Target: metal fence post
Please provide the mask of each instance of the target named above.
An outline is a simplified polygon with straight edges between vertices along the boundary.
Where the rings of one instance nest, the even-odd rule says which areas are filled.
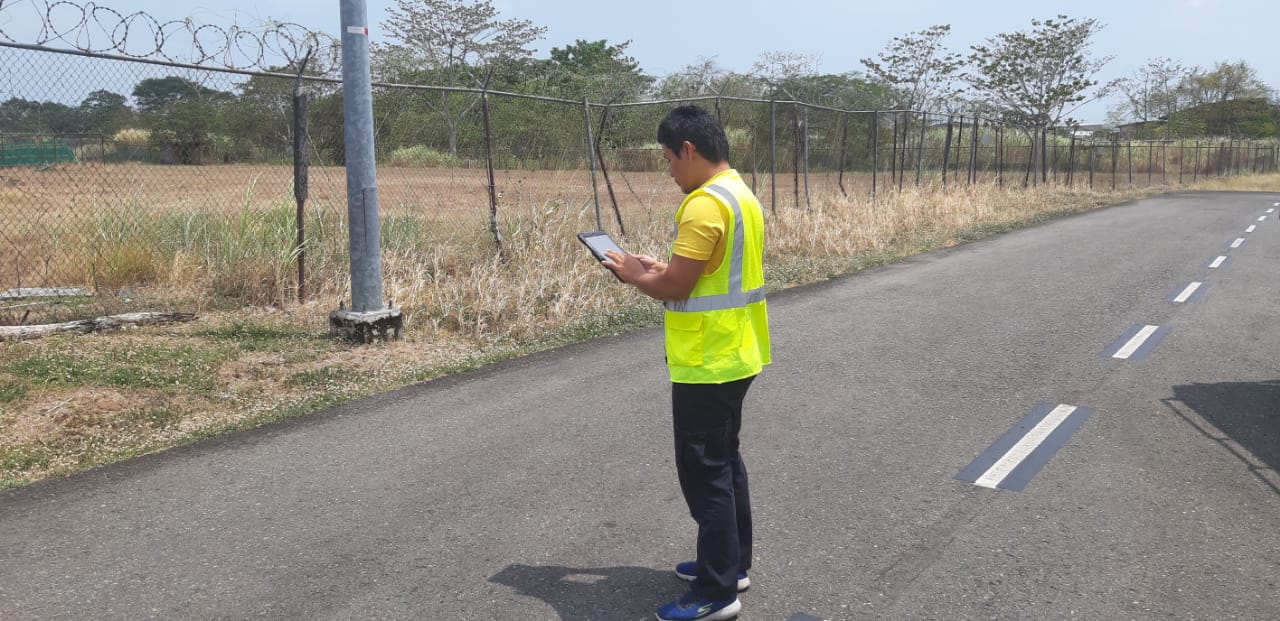
[[[911,119],[909,113],[901,113],[902,120],[901,135],[902,146],[899,154],[900,160],[898,164],[897,179],[897,189],[900,194],[905,186],[905,177],[907,170],[907,165],[909,154],[909,139],[908,135]]]
[[[770,126],[771,138],[770,142],[771,154],[770,179],[771,187],[771,211],[776,214],[777,203],[776,198],[777,194],[776,187],[777,161],[776,101],[772,97],[770,100]]]
[[[596,174],[593,133],[588,99],[584,97],[583,104],[586,134],[586,145],[592,189],[592,195],[596,219],[597,230],[603,230],[601,213]]]
[[[1001,125],[996,125],[996,148],[995,163],[998,187],[1004,188],[1003,165],[1004,145],[1003,141],[1004,127]]]
[[[926,112],[921,114],[921,121],[919,141],[917,148],[916,177],[915,183],[918,188],[921,184],[924,154],[924,149],[926,134],[928,123],[928,113]]]
[[[800,190],[800,183],[801,151],[802,147],[800,133],[799,103],[792,100],[792,117],[793,143],[792,148],[793,176],[793,192],[794,208],[799,208]]]
[[[950,161],[949,160],[953,129],[953,121],[949,116],[947,126],[944,142],[944,150],[942,164],[941,187],[945,192],[947,186],[947,178]]]
[[[308,130],[307,119],[308,97],[302,87],[302,76],[312,51],[308,51],[298,66],[292,98],[294,119],[293,126],[294,194],[296,205],[296,244],[298,284],[297,299],[300,304],[306,301],[305,257],[306,253],[305,238],[305,206],[308,196]]]
[[[1075,135],[1073,134],[1070,139],[1069,145],[1068,160],[1067,185],[1069,187],[1073,186],[1074,176],[1074,165],[1076,149],[1076,144],[1077,140]]]
[[[899,191],[901,187],[899,182],[898,165],[899,154],[898,143],[899,138],[898,133],[900,114],[894,114],[893,122],[892,145],[890,168],[891,178],[890,177],[891,186],[898,185]]]
[[[1094,190],[1095,175],[1096,163],[1095,144],[1091,136],[1088,143],[1089,153],[1089,186],[1090,190]]]
[[[1151,145],[1151,141],[1147,140],[1147,187],[1150,187],[1156,183],[1156,149]]]
[[[977,181],[977,176],[976,161],[978,153],[979,136],[980,130],[979,117],[974,116],[973,121],[975,126],[971,136],[971,144],[968,168],[967,185],[974,185]]]
[[[1126,143],[1127,160],[1128,170],[1128,183],[1130,188],[1132,188],[1134,183],[1133,180],[1133,163],[1132,144],[1132,140],[1128,140]]]
[[[803,106],[804,113],[802,125],[800,128],[802,132],[803,150],[803,168],[806,209],[811,209],[811,199],[809,175],[809,106]]]
[[[847,197],[848,194],[843,182],[844,178],[848,134],[849,112],[841,112],[841,138],[838,162],[838,187],[842,195]]]
[[[507,258],[498,221],[498,210],[496,186],[493,161],[493,146],[490,118],[490,112],[488,94],[488,80],[486,80],[485,87],[481,94],[482,116],[484,139],[486,154],[486,163],[488,186],[488,193],[490,208],[490,231],[496,245],[500,259],[505,262]]]
[[[874,199],[877,193],[877,183],[879,164],[879,144],[878,140],[879,134],[879,119],[880,115],[878,110],[872,112],[872,118],[871,129],[872,133],[870,143],[872,151],[872,182],[871,195]]]
[[[1178,146],[1179,168],[1179,184],[1180,186],[1184,185],[1184,172],[1185,150],[1184,142],[1180,138]]]
[[[1161,150],[1162,186],[1168,186],[1167,163],[1167,141],[1161,141]]]
[[[1118,165],[1118,132],[1112,132],[1111,149],[1111,189],[1114,193],[1117,187]]]
[[[1193,183],[1198,183],[1198,174],[1200,166],[1200,155],[1201,143],[1197,139],[1195,149],[1195,165],[1193,169]]]

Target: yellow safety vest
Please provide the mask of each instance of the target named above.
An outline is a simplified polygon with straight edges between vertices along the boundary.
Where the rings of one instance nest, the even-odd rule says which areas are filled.
[[[666,355],[672,383],[719,384],[757,375],[772,360],[763,277],[763,213],[758,200],[733,169],[716,176],[686,197],[676,214],[677,232],[681,215],[691,199],[698,195],[708,195],[725,207],[730,216],[727,224],[724,257],[715,272],[701,275],[689,299],[665,302],[664,322]]]

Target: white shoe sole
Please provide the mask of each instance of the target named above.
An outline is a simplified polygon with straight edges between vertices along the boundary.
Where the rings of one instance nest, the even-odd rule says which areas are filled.
[[[737,585],[737,590],[739,593],[747,591],[750,587],[750,580],[749,576],[738,580]],[[696,577],[678,572],[676,572],[677,577],[682,580],[689,582],[693,582]]]

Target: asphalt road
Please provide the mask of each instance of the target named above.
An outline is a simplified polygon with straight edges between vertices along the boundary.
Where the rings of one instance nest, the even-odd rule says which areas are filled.
[[[1280,612],[1280,225],[1273,212],[1280,194],[1175,194],[1086,214],[770,297],[776,360],[749,393],[744,441],[756,515],[757,555],[742,621],[785,620],[798,611],[827,619],[1276,619]],[[692,555],[694,531],[675,482],[661,331],[648,330],[532,356],[405,389],[271,426],[0,494],[0,617],[7,619],[247,619],[639,620],[683,589],[670,567]],[[1045,405],[1073,405],[1093,413],[1051,453],[1021,491],[983,487],[956,477],[1028,415]],[[1162,339],[1129,360],[1108,356],[1135,326],[1159,326]],[[1193,281],[1205,283],[1190,302],[1169,301]]]

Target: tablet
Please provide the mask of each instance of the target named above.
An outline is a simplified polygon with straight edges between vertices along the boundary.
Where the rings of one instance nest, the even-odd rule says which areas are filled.
[[[622,254],[626,254],[609,236],[605,231],[594,231],[590,232],[577,234],[580,241],[588,248],[598,261],[602,262],[608,259],[604,252],[607,250],[614,250]],[[612,270],[608,270],[617,278],[621,283],[621,278]]]

